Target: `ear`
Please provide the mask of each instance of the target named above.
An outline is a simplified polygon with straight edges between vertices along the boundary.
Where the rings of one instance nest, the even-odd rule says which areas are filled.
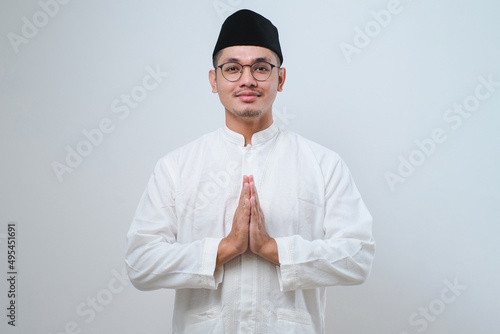
[[[218,93],[217,86],[217,79],[216,75],[215,70],[210,70],[209,73],[209,81],[212,88],[212,93]]]
[[[283,89],[283,87],[286,77],[286,69],[282,67],[279,70],[278,87],[277,91],[278,90],[280,93]]]

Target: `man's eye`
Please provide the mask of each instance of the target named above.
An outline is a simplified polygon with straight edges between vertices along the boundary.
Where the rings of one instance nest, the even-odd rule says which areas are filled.
[[[225,72],[229,72],[231,73],[238,72],[240,71],[239,67],[235,66],[228,66],[225,68]]]
[[[268,72],[270,70],[269,67],[270,66],[261,65],[254,67],[254,71],[261,72]]]

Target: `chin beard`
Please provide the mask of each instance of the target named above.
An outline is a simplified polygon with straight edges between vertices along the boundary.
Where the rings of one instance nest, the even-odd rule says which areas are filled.
[[[238,111],[230,111],[231,113],[237,117],[250,119],[259,117],[262,113],[260,110],[248,110],[248,109],[240,112]]]

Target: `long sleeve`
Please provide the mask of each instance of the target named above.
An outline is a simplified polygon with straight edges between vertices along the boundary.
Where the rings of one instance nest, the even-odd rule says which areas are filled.
[[[142,290],[150,290],[162,288],[198,288],[215,289],[222,280],[222,268],[215,269],[218,246],[221,238],[205,238],[185,243],[178,242],[177,235],[178,230],[175,204],[175,187],[172,176],[167,167],[167,163],[164,158],[157,165],[137,208],[133,222],[127,235],[127,247],[125,260],[131,280],[135,287]]]
[[[282,291],[323,287],[335,285],[350,285],[362,283],[367,277],[370,272],[375,250],[375,244],[372,234],[372,218],[361,198],[347,167],[341,159],[328,159],[322,170],[325,183],[324,212],[323,223],[324,239],[308,240],[299,235],[288,236],[276,238],[278,248],[280,267],[277,267],[280,286]]]

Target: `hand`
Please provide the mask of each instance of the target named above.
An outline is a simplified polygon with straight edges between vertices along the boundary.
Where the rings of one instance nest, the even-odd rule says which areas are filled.
[[[233,218],[233,222],[231,231],[228,236],[221,241],[219,245],[216,264],[216,268],[235,257],[247,251],[249,242],[249,234],[250,212],[251,205],[250,202],[250,192],[249,177],[245,175],[243,178],[242,190],[240,196],[239,202]]]
[[[276,241],[268,235],[265,225],[265,220],[263,212],[260,206],[260,203],[255,184],[252,174],[249,177],[250,199],[250,216],[249,247],[252,252],[278,265],[279,265],[279,259]]]

